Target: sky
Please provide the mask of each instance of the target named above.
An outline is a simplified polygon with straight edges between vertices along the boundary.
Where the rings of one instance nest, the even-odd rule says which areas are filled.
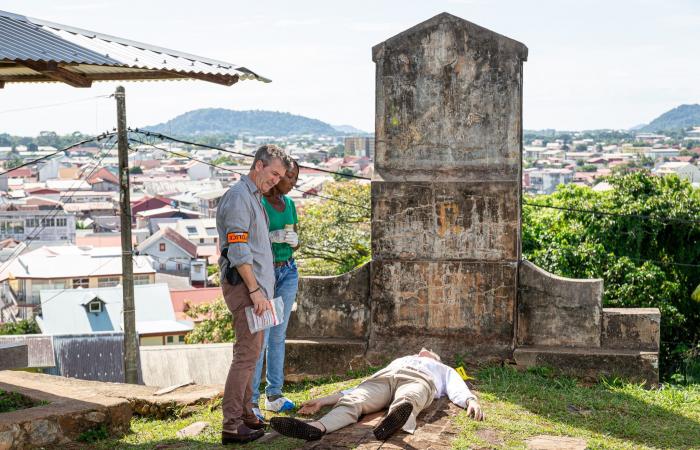
[[[226,87],[200,81],[125,82],[128,126],[137,127],[159,123],[196,108],[220,107],[239,110],[262,109],[299,114],[336,125],[348,124],[367,131],[374,131],[374,64],[371,58],[371,47],[437,14],[445,11],[522,42],[530,49],[524,68],[523,120],[525,129],[575,130],[630,127],[647,122],[679,104],[700,103],[700,62],[697,45],[700,40],[700,1],[694,0],[420,0],[287,1],[79,0],[0,0],[0,9],[242,65],[274,81],[268,84],[248,80]],[[88,90],[56,84],[7,84],[0,92],[0,133],[35,136],[40,131],[99,133],[116,126],[114,99],[93,97],[114,93],[117,82],[97,82]]]

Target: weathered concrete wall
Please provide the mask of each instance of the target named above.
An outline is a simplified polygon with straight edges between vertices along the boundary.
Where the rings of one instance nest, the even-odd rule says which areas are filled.
[[[0,370],[27,368],[29,359],[28,356],[28,349],[27,344],[19,343],[11,343],[9,344],[0,344]]]
[[[376,142],[375,177],[372,184],[372,235],[373,257],[371,279],[372,312],[369,356],[374,360],[418,350],[419,345],[429,345],[449,359],[457,354],[485,357],[508,357],[513,347],[519,249],[522,64],[528,53],[524,45],[449,14],[441,14],[372,48],[376,67]]]
[[[291,339],[324,337],[348,339],[366,339],[368,335],[369,315],[370,310],[369,303],[369,264],[366,264],[340,276],[328,277],[301,277],[299,283],[299,289],[297,297],[297,309],[291,316],[287,331],[287,337]]]
[[[528,261],[522,261],[519,270],[519,293],[517,335],[518,345],[535,346],[590,347],[601,347],[601,322],[603,279],[571,279],[557,276],[547,272]]]
[[[197,384],[208,385],[224,385],[232,359],[233,343],[205,344],[158,346],[140,346],[140,362],[144,384],[148,386],[168,386],[193,381]],[[296,381],[344,374],[348,371],[360,369],[367,365],[364,357],[367,341],[361,340],[311,338],[302,340],[288,339],[286,343],[285,378],[289,381]]]
[[[658,352],[660,343],[660,312],[658,308],[604,308],[602,316],[602,330],[601,345],[606,348],[644,350]]]

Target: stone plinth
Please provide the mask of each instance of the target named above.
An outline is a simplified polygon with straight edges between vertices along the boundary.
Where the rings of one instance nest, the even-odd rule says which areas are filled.
[[[518,339],[518,345],[529,346],[596,347],[601,347],[601,320],[603,285],[603,279],[573,279],[561,277],[547,272],[528,261],[523,261],[520,266],[519,273]]]
[[[415,352],[423,345],[430,346],[449,360],[457,354],[476,356],[483,359],[508,357],[513,347],[518,262],[520,251],[520,182],[522,63],[528,54],[526,46],[445,12],[372,48],[376,68],[376,111],[375,178],[372,184],[372,237],[373,257],[371,279],[372,314],[369,353],[374,360]]]
[[[660,344],[660,312],[658,308],[604,308],[602,316],[602,346],[609,348],[645,350],[658,352]]]

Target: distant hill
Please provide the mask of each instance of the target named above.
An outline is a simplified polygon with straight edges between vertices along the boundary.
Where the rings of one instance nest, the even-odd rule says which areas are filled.
[[[669,131],[673,130],[686,129],[693,126],[700,126],[700,104],[694,104],[692,105],[681,105],[671,110],[664,113],[637,131],[645,132]]]
[[[253,135],[276,136],[311,134],[336,135],[341,133],[330,125],[322,121],[288,113],[258,110],[240,111],[218,108],[208,108],[190,111],[163,123],[143,128],[151,131],[181,135],[192,135],[237,134],[248,133]]]

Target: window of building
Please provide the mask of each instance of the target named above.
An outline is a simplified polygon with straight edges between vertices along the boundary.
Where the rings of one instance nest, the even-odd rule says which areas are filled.
[[[199,241],[200,244],[203,244],[204,242],[204,238],[200,238]]]
[[[149,284],[150,280],[148,274],[137,274],[135,275],[134,276],[134,285],[142,285]]]
[[[184,343],[185,341],[185,336],[183,335],[179,335],[178,338],[178,342],[180,343]]]
[[[166,340],[168,344],[172,344],[174,343],[174,339],[173,336],[167,336]]]
[[[192,226],[187,226],[186,229],[188,234],[192,234],[196,235],[197,234],[197,230],[196,227]]]
[[[194,272],[197,273],[201,273],[202,271],[202,266],[199,264],[195,264],[194,266],[193,264]]]
[[[88,303],[88,311],[91,313],[98,313],[102,312],[102,302],[96,299]]]
[[[176,269],[177,271],[181,271],[182,269],[182,265],[181,263],[177,263],[176,265]]]
[[[160,270],[162,271],[166,270],[166,264],[164,263],[160,263]]]
[[[166,250],[166,244],[164,243],[160,243],[159,245],[159,249],[161,252],[165,252]]]
[[[64,227],[67,226],[67,219],[65,218],[57,218],[56,221],[56,226],[60,227]]]
[[[28,228],[34,228],[39,227],[40,222],[39,219],[35,218],[27,218],[25,221],[25,226]]]
[[[98,279],[98,286],[99,288],[106,287],[112,287],[117,286],[120,282],[120,277],[101,277],[99,278]]]
[[[45,227],[54,227],[55,223],[55,222],[54,218],[46,218],[42,219],[42,225]]]
[[[88,288],[89,286],[89,279],[87,278],[75,278],[77,279],[72,279],[72,283],[73,289],[82,288]]]
[[[206,230],[207,235],[210,236],[218,236],[218,234],[216,228],[212,227],[207,227]]]

